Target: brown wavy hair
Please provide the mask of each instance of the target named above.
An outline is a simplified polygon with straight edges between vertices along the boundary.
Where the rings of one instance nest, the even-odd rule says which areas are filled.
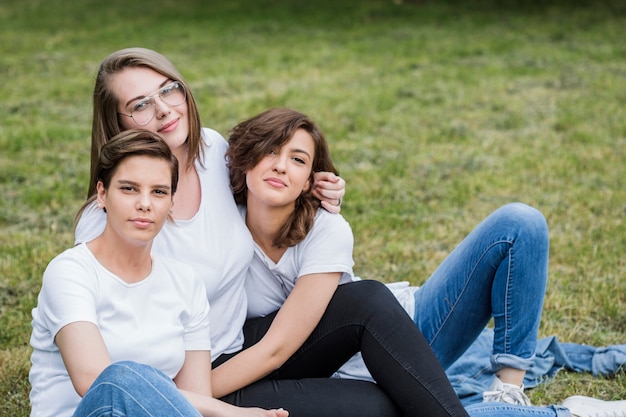
[[[103,145],[99,154],[99,158],[94,167],[94,176],[96,185],[100,180],[103,184],[105,189],[109,188],[112,178],[121,162],[129,157],[136,156],[146,156],[163,160],[169,163],[171,170],[171,194],[174,195],[177,189],[179,174],[179,166],[178,161],[165,141],[156,133],[141,129],[131,129],[122,132],[109,140]],[[94,193],[86,200],[77,213],[75,217],[75,226],[86,207],[92,203],[98,196]]]
[[[268,110],[238,124],[232,129],[228,140],[229,146],[226,155],[230,176],[231,187],[237,204],[247,205],[247,196],[246,173],[257,165],[263,157],[273,150],[284,146],[293,136],[298,129],[302,129],[309,133],[313,139],[315,151],[309,181],[311,187],[300,195],[295,202],[295,210],[281,228],[279,235],[272,244],[277,247],[286,247],[295,245],[304,239],[312,227],[316,213],[320,205],[320,201],[313,196],[314,173],[322,171],[338,173],[332,161],[326,139],[323,133],[309,117],[297,111],[286,108],[277,108]]]
[[[123,130],[117,113],[119,104],[110,87],[110,81],[111,77],[125,68],[134,67],[142,67],[151,69],[181,84],[185,90],[189,121],[189,135],[187,142],[189,149],[187,165],[190,169],[196,160],[202,161],[204,150],[204,143],[201,136],[201,124],[199,114],[194,97],[186,82],[178,70],[166,57],[155,51],[144,48],[128,48],[114,52],[105,58],[100,65],[95,82],[93,94],[93,114],[91,144],[91,158],[90,177],[87,198],[95,194],[97,179],[95,173],[95,168],[99,161],[101,150],[105,143]]]

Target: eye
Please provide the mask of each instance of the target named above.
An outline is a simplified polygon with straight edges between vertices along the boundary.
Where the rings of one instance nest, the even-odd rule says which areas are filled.
[[[155,188],[154,193],[160,196],[165,196],[169,195],[168,191],[164,189],[156,189]]]
[[[150,108],[150,107],[152,103],[152,98],[148,98],[148,99],[141,100],[139,101],[133,106],[132,111],[135,112],[140,112]]]
[[[171,84],[167,85],[160,90],[160,94],[162,97],[166,97],[178,91],[180,88],[179,84],[176,82]]]
[[[125,192],[131,192],[135,190],[136,189],[132,186],[128,185],[122,185],[124,186],[120,186],[120,190],[124,191]]]
[[[303,159],[299,157],[293,157],[293,160],[298,163],[301,164],[306,164],[306,161]]]

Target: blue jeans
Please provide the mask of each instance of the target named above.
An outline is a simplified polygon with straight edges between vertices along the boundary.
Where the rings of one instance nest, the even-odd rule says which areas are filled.
[[[80,402],[73,417],[122,417],[126,416],[143,417],[201,416],[199,412],[194,408],[180,392],[171,379],[161,372],[150,366],[128,361],[112,363],[99,375]]]
[[[482,403],[469,406],[466,409],[470,417],[551,417],[573,417],[567,408],[557,405],[553,405],[544,407],[532,406],[524,406],[501,403]]]
[[[544,216],[537,210],[521,203],[510,203],[496,210],[474,229],[444,261],[420,289],[415,294],[415,322],[431,346],[445,370],[459,358],[479,335],[493,316],[494,322],[494,337],[492,363],[495,370],[504,367],[527,370],[532,366],[547,279],[549,244],[548,229]]]

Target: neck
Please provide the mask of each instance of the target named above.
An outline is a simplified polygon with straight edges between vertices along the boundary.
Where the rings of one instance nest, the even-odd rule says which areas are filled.
[[[107,228],[103,233],[95,239],[87,244],[89,248],[100,263],[107,269],[123,280],[129,283],[139,282],[148,276],[152,269],[152,259],[150,254],[152,245],[151,241],[144,244],[133,244],[117,237]]]
[[[254,240],[268,256],[278,253],[282,254],[286,248],[276,248],[273,244],[279,233],[280,229],[294,210],[294,205],[283,207],[271,207],[266,205],[256,204],[249,198],[247,203],[246,224]]]
[[[179,162],[179,177],[177,191],[173,197],[172,217],[178,220],[186,220],[190,219],[198,212],[201,199],[201,189],[198,174],[193,164],[187,164],[187,159],[188,155],[186,147],[180,147],[174,153]]]

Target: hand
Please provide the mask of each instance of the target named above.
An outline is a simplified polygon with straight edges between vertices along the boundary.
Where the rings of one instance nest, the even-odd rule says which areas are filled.
[[[313,195],[320,200],[323,208],[332,213],[336,214],[340,212],[342,199],[345,194],[345,189],[346,183],[342,178],[330,172],[317,172],[314,174],[315,182],[313,190]]]
[[[237,407],[238,409],[237,413],[232,415],[232,417],[288,417],[289,415],[288,411],[282,409],[272,409],[268,410],[254,407],[249,408]]]

